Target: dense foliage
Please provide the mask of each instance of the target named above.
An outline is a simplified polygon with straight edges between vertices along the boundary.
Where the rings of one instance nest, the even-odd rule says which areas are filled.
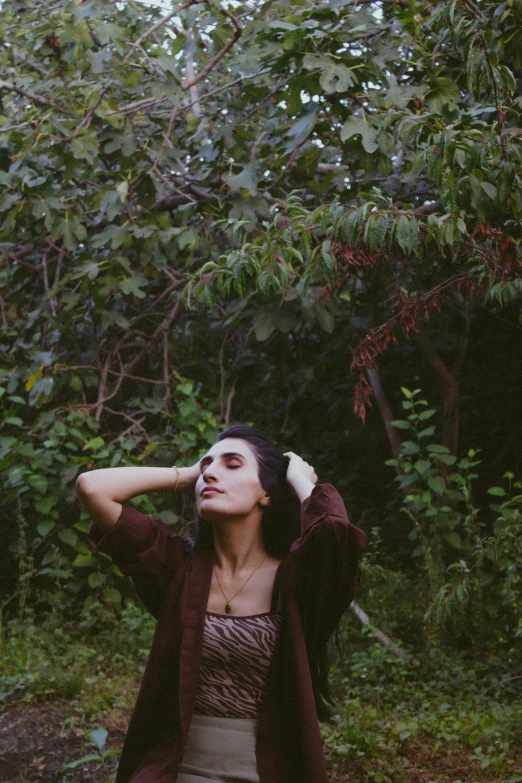
[[[190,461],[231,419],[253,421],[284,445],[313,457],[321,476],[330,477],[351,501],[357,523],[380,528],[387,567],[403,569],[419,582],[416,628],[408,641],[441,638],[499,644],[520,633],[520,487],[510,472],[519,453],[520,324],[522,183],[520,117],[522,10],[519,2],[345,2],[334,0],[231,4],[187,1],[169,12],[134,2],[5,0],[0,19],[0,276],[2,432],[0,438],[4,593],[48,610],[57,578],[90,611],[96,591],[117,608],[127,587],[85,543],[88,520],[75,501],[74,480],[80,471],[93,467]],[[190,501],[166,497],[137,498],[138,505],[180,528],[190,523]],[[436,405],[427,435],[413,418],[398,419],[401,403],[421,419],[414,386]],[[486,488],[493,483],[506,502],[491,508]],[[486,478],[470,491],[478,452]],[[458,619],[472,601],[474,624],[463,629]],[[506,471],[511,488],[497,487]],[[396,491],[388,458],[399,478]]]

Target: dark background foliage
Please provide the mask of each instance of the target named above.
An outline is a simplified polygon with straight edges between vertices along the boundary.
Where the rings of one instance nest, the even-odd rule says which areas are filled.
[[[2,4],[0,105],[1,456],[1,591],[27,598],[20,575],[25,567],[31,584],[49,587],[57,577],[82,602],[108,587],[106,567],[84,542],[88,521],[75,498],[74,481],[81,470],[127,464],[166,465],[193,461],[222,428],[232,421],[252,422],[279,443],[315,461],[320,477],[340,487],[356,523],[376,532],[387,567],[408,573],[421,584],[418,613],[440,604],[451,614],[447,586],[456,591],[462,577],[446,570],[462,560],[471,569],[499,522],[488,488],[500,484],[515,518],[509,562],[514,574],[506,593],[491,594],[492,607],[514,633],[519,621],[512,593],[520,580],[517,491],[503,475],[520,469],[520,223],[522,212],[520,121],[521,11],[519,2],[320,2],[313,5],[285,0],[261,4],[185,3],[169,11],[136,3],[7,1]],[[190,529],[190,499],[158,496],[135,501],[179,529]],[[412,406],[402,388],[427,401],[434,412],[425,435],[406,418]],[[32,598],[45,613],[50,593],[37,589]],[[475,594],[467,576],[459,599],[462,607]],[[473,449],[477,478],[461,461]],[[419,457],[420,439],[429,439],[430,459]],[[116,572],[111,583],[114,597],[124,590]],[[491,554],[490,571],[504,568]]]

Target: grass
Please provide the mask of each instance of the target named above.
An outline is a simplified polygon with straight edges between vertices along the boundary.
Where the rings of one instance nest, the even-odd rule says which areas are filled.
[[[520,674],[521,660],[517,648],[486,656],[432,649],[421,654],[413,652],[408,660],[398,659],[380,644],[369,638],[363,647],[362,638],[333,675],[338,697],[337,713],[333,724],[323,728],[323,735],[332,757],[356,760],[364,779],[378,782],[423,780],[420,769],[429,775],[425,780],[458,781],[500,781],[507,783],[522,782],[522,680],[515,678]]]
[[[333,723],[322,727],[333,780],[411,783],[419,781],[522,783],[522,687],[520,654],[515,647],[486,655],[436,649],[412,652],[408,660],[399,660],[371,637],[352,625],[344,646],[349,648],[342,663],[338,661],[331,676],[338,703]],[[100,616],[105,607],[92,604],[79,618],[67,618],[52,612],[37,621],[30,610],[4,627],[0,637],[0,706],[3,710],[26,704],[62,702],[67,726],[110,728],[124,720],[134,705],[155,625],[151,617],[133,604],[127,602],[116,617]]]

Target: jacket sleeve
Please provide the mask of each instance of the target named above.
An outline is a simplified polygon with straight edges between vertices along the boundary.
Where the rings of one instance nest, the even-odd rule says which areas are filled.
[[[300,613],[307,646],[310,652],[318,650],[330,637],[341,617],[352,601],[360,579],[359,564],[360,555],[366,544],[365,532],[350,524],[342,498],[332,485],[325,484],[316,486],[301,507],[301,535],[291,547],[290,554],[293,561],[295,597]]]
[[[88,542],[96,550],[107,554],[124,574],[131,576],[135,588],[140,598],[146,607],[153,615],[157,616],[173,574],[185,565],[185,560],[192,547],[192,542],[172,532],[163,522],[143,514],[127,505],[123,505],[121,514],[116,523],[106,534],[102,534],[92,521],[88,534]]]

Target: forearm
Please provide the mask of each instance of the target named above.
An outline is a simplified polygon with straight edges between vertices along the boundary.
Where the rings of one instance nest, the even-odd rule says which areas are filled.
[[[124,503],[135,496],[163,490],[181,490],[188,489],[194,486],[193,470],[189,468],[178,468],[178,479],[176,487],[176,469],[159,467],[118,467],[92,470],[84,473],[79,476],[76,483],[77,491],[81,497],[105,497],[115,502]]]
[[[314,489],[315,483],[313,482],[305,476],[299,476],[294,478],[292,482],[292,487],[298,498],[301,504],[309,497]]]

